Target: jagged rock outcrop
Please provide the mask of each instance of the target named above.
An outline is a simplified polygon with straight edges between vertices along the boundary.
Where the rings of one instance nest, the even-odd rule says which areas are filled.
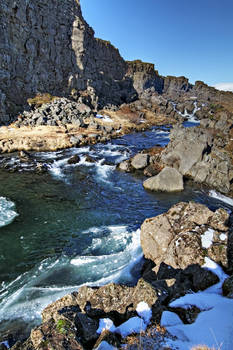
[[[133,84],[135,89],[140,96],[145,90],[146,90],[150,88],[154,88],[154,91],[157,91],[158,93],[162,93],[164,86],[164,81],[163,77],[161,77],[155,69],[154,65],[155,64],[142,62],[141,60],[137,60],[133,61],[127,61],[128,68],[127,75],[128,76],[133,79]]]
[[[148,107],[153,106],[158,94],[163,94],[167,105],[167,99],[176,100],[186,95],[190,96],[195,95],[205,101],[232,101],[232,94],[220,92],[198,81],[193,87],[185,77],[161,77],[151,63],[144,63],[139,60],[127,62],[120,56],[119,52],[110,42],[95,38],[93,29],[86,23],[82,15],[79,0],[58,0],[30,2],[26,0],[2,0],[0,4],[0,28],[1,32],[0,69],[0,122],[5,123],[9,122],[9,115],[15,115],[26,106],[27,99],[32,97],[39,93],[49,93],[55,96],[79,98],[80,92],[85,91],[91,101],[93,108],[116,105],[133,101],[139,97],[148,102]],[[164,111],[171,108],[171,106],[166,106]]]
[[[0,79],[1,83],[0,100],[0,111],[2,120],[6,120],[6,113],[17,113],[26,102],[27,98],[33,97],[37,92],[46,92],[60,96],[66,96],[75,90],[87,90],[94,99],[93,103],[107,104],[109,102],[118,103],[127,102],[131,95],[135,97],[136,93],[132,85],[131,79],[125,76],[127,69],[127,64],[120,55],[118,50],[108,42],[94,38],[94,32],[83,19],[79,0],[52,0],[48,2],[41,0],[34,2],[29,2],[25,0],[3,0],[0,5],[1,46],[0,59]]]
[[[215,188],[219,191],[225,193],[232,191],[233,167],[230,136],[231,132],[231,120],[227,120],[225,124],[220,119],[212,124],[212,128],[197,127],[188,129],[180,126],[174,128],[170,135],[170,141],[166,149],[162,152],[161,159],[163,164],[174,167],[183,175],[194,180],[196,183],[204,183],[211,187]],[[201,123],[206,126],[209,124]]]
[[[191,202],[187,203],[182,202],[175,205],[166,213],[153,218],[146,219],[141,228],[141,244],[145,257],[152,260],[156,265],[155,270],[158,271],[162,262],[170,266],[175,269],[179,268],[184,269],[193,264],[203,265],[207,256],[226,268],[231,269],[232,261],[228,260],[228,236],[229,230],[228,223],[229,215],[224,209],[219,209],[214,212],[203,205]]]

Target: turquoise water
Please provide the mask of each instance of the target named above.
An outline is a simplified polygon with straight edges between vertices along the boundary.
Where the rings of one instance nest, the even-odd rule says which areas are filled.
[[[145,191],[142,184],[144,178],[142,175],[122,173],[116,169],[116,164],[142,149],[156,145],[165,145],[169,140],[169,131],[155,129],[151,131],[129,135],[103,145],[96,145],[92,147],[75,148],[63,151],[35,154],[36,158],[49,164],[50,170],[45,174],[34,174],[26,165],[24,171],[13,173],[0,170],[0,196],[15,203],[15,210],[18,214],[12,223],[0,228],[0,336],[18,319],[23,320],[31,326],[39,323],[41,310],[51,302],[64,295],[78,289],[82,284],[98,285],[112,281],[134,284],[139,276],[142,262],[142,254],[140,246],[140,226],[145,218],[157,215],[167,210],[172,205],[180,201],[195,200],[206,204],[213,209],[224,205],[216,199],[210,198],[205,189],[187,184],[184,192],[175,194],[153,193]],[[78,154],[81,159],[80,163],[71,166],[66,162],[73,154]],[[87,154],[96,159],[96,163],[89,163],[84,159]],[[18,163],[17,159],[13,157],[12,162]]]

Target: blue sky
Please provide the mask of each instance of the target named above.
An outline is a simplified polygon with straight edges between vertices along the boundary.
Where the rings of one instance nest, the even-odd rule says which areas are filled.
[[[187,76],[192,84],[199,79],[213,86],[219,83],[232,83],[233,88],[233,0],[143,0],[81,0],[83,16],[95,31],[95,36],[109,41],[118,48],[122,56],[127,60],[140,59],[144,61],[154,63],[160,74],[164,75]]]

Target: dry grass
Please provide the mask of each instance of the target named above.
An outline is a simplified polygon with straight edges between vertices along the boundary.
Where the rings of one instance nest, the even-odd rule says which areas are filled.
[[[35,97],[27,99],[27,101],[30,106],[39,107],[46,103],[50,103],[56,99],[59,98],[48,93],[43,93],[45,94],[37,94]]]

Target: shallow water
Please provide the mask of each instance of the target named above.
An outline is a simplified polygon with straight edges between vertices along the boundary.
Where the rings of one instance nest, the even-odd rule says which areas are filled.
[[[169,140],[169,133],[167,129],[154,128],[153,130],[129,135],[112,141],[105,145],[99,144],[92,147],[75,148],[54,153],[50,152],[35,154],[37,158],[49,164],[50,168],[48,173],[39,175],[32,172],[25,165],[25,172],[11,173],[0,171],[0,195],[14,202],[18,215],[11,224],[0,228],[0,333],[11,327],[12,321],[18,318],[25,321],[32,326],[40,322],[40,312],[49,303],[66,294],[78,289],[82,284],[98,285],[112,281],[134,284],[139,276],[142,259],[140,244],[140,226],[145,218],[154,216],[164,212],[177,202],[193,200],[207,204],[212,209],[219,207],[231,208],[230,204],[222,203],[216,198],[211,198],[205,190],[187,184],[183,192],[174,194],[156,193],[145,191],[142,185],[143,176],[123,173],[116,169],[116,164],[142,149],[156,145],[165,145]],[[70,166],[67,161],[75,153],[81,157],[80,163]],[[89,163],[84,159],[87,154],[96,159],[96,163]]]

